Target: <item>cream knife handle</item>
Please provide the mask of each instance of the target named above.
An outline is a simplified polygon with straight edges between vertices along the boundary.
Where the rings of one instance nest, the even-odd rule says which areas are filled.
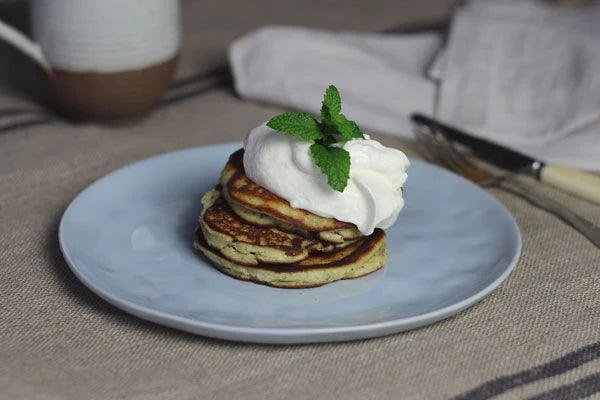
[[[545,183],[582,198],[600,205],[600,177],[591,173],[586,172],[557,164],[547,164],[541,169],[540,176],[540,180]]]

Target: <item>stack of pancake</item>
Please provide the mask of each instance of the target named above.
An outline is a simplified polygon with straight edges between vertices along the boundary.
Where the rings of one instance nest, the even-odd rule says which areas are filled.
[[[384,265],[386,257],[385,233],[377,228],[370,236],[365,236],[352,224],[316,215],[304,210],[292,208],[288,202],[250,180],[244,173],[243,162],[243,148],[231,155],[221,175],[220,183],[203,196],[202,202],[204,206],[195,235],[194,246],[203,253],[218,270],[237,278],[277,287],[300,288],[319,286],[336,280],[356,278],[375,271]]]

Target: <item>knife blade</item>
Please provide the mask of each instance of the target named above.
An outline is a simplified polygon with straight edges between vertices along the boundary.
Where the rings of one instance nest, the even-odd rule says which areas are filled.
[[[545,163],[496,143],[483,139],[474,136],[449,125],[440,122],[424,115],[416,113],[411,115],[411,119],[414,123],[426,126],[431,129],[440,131],[449,139],[467,147],[483,159],[512,172],[523,172],[532,174],[539,179],[540,171],[545,165]]]
[[[526,173],[532,175],[540,181],[590,201],[600,204],[600,176],[590,173],[561,165],[548,163],[523,154],[494,142],[473,136],[461,130],[419,113],[411,114],[411,119],[415,124],[424,126],[442,133],[450,140],[465,146],[483,159],[512,172]]]

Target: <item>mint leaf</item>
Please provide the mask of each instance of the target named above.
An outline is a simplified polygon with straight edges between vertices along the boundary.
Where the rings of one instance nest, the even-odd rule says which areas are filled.
[[[339,147],[329,146],[327,147],[318,143],[314,143],[310,148],[312,157],[322,173],[326,175],[328,179],[328,183],[335,191],[343,192],[349,180],[350,162],[350,156],[347,151]]]
[[[354,121],[350,120],[348,120],[346,124],[350,126],[351,133],[351,137],[354,138],[360,138],[364,139],[365,138],[364,135],[358,126]]]
[[[332,117],[340,113],[341,111],[341,99],[338,91],[336,87],[331,84],[327,89],[322,103],[321,114],[321,119],[323,123],[327,124],[331,124],[332,120]]]
[[[364,138],[364,136],[355,122],[347,119],[343,114],[337,114],[332,119],[332,123],[337,131],[341,136],[343,140],[349,140],[355,138]]]
[[[287,112],[269,120],[267,126],[275,130],[291,135],[300,137],[307,140],[322,139],[324,136],[320,129],[318,122],[308,113]]]

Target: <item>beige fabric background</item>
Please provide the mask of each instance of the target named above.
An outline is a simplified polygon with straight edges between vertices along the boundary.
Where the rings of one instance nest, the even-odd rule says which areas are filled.
[[[423,328],[385,337],[346,343],[279,346],[240,344],[199,337],[139,320],[98,299],[74,277],[61,256],[57,241],[57,227],[62,212],[77,193],[98,178],[115,169],[154,154],[197,145],[242,139],[247,130],[281,110],[239,100],[229,87],[209,89],[219,76],[197,80],[170,90],[166,98],[186,97],[157,108],[148,118],[135,125],[118,128],[71,124],[55,118],[43,108],[30,65],[18,54],[2,44],[0,48],[0,109],[16,112],[0,114],[0,399],[401,399],[486,398],[495,391],[502,399],[523,398],[546,393],[543,398],[581,398],[600,391],[600,308],[597,301],[600,288],[600,250],[556,218],[511,195],[492,189],[492,193],[513,213],[523,233],[523,253],[517,268],[507,281],[482,302],[452,318]],[[381,30],[434,21],[449,15],[452,1],[256,1],[251,8],[242,1],[184,1],[185,45],[178,78],[193,77],[225,62],[225,45],[236,36],[265,23],[291,23],[340,29]],[[600,208],[549,189],[542,190],[600,225]],[[11,3],[0,7],[0,16],[22,24],[25,13],[22,7]],[[402,148],[414,156],[412,143],[381,136],[384,143]],[[503,377],[480,392],[468,392],[487,382]],[[518,383],[540,377],[526,386]]]

